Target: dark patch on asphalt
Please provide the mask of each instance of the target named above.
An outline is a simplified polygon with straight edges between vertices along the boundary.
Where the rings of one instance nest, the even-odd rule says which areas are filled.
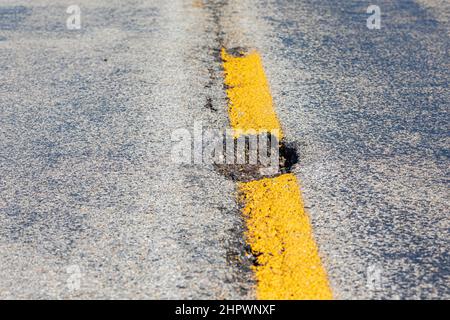
[[[246,253],[247,254],[249,258],[248,258],[251,263],[253,267],[258,267],[262,265],[258,262],[258,257],[262,254],[259,252],[257,252],[252,249],[250,245],[246,245],[245,247]]]
[[[262,177],[259,171],[261,167],[260,165],[244,164],[216,164],[215,166],[218,172],[228,178],[234,181],[241,181],[246,182],[262,178]]]
[[[249,49],[248,48],[240,47],[235,47],[231,48],[228,48],[226,52],[234,57],[244,57],[249,51]]]
[[[204,7],[209,14],[213,23],[213,27],[206,31],[211,34],[214,34],[216,43],[218,43],[218,47],[221,48],[223,47],[224,39],[224,31],[220,21],[224,7],[228,6],[228,0],[219,0],[217,1],[209,1],[205,3]],[[219,51],[220,53],[220,48]]]
[[[3,221],[3,225],[0,231],[0,238],[4,241],[14,243],[34,243],[36,239],[49,238],[58,238],[60,241],[46,241],[39,246],[36,246],[36,250],[42,250],[43,252],[50,253],[56,256],[63,256],[69,254],[74,246],[74,234],[79,234],[85,230],[85,214],[78,212],[75,215],[72,211],[69,215],[67,210],[53,209],[44,208],[44,204],[38,203],[33,206],[22,205],[17,202],[4,208],[0,209],[0,217]]]
[[[215,112],[218,110],[213,106],[212,99],[211,97],[207,97],[206,100],[205,107],[210,110]]]
[[[241,214],[241,207],[228,212],[238,218],[234,226],[228,230],[229,236],[226,241],[226,259],[228,263],[232,268],[234,272],[230,276],[229,281],[234,283],[251,284],[255,285],[253,275],[251,268],[257,260],[246,243],[246,229],[245,222]],[[211,26],[206,28],[205,32],[214,35],[215,46],[208,48],[214,58],[215,66],[208,68],[210,78],[210,82],[205,86],[210,89],[219,77],[225,91],[226,89],[223,79],[223,63],[221,55],[221,51],[224,46],[224,32],[221,23],[223,8],[228,5],[228,0],[219,0],[217,1],[209,1],[204,4],[204,8],[212,21]],[[227,172],[232,175],[237,173],[235,166],[233,170],[225,165],[214,166],[221,173],[227,176]],[[248,288],[244,285],[239,286],[240,294],[248,295]],[[208,97],[207,103],[210,99],[212,104],[212,99]],[[247,168],[251,171],[255,171],[255,169]],[[207,104],[207,109],[211,106]],[[220,210],[227,210],[225,208]]]
[[[213,68],[212,67],[208,67],[209,80],[207,84],[203,87],[206,89],[208,89],[212,88],[216,79],[215,72]]]
[[[284,173],[290,173],[294,165],[298,163],[299,161],[299,155],[297,147],[295,143],[282,141],[281,145],[280,146],[280,170]]]
[[[223,70],[222,62],[223,62],[221,55],[221,50],[222,47],[218,48],[212,48],[210,49],[212,54],[214,58],[214,61],[218,63],[220,67],[221,70]],[[218,41],[218,38],[215,39]]]
[[[226,241],[226,260],[229,265],[233,267],[235,273],[231,275],[228,281],[235,283],[246,283],[253,282],[251,267],[253,266],[256,259],[251,252],[251,250],[245,242],[245,223],[240,215],[240,217],[236,224],[227,231],[231,235]],[[244,286],[240,286],[239,290],[242,295],[248,295],[248,289]],[[231,211],[230,214],[236,214],[235,212]]]
[[[21,22],[22,22],[31,14],[32,10],[24,6],[11,6],[9,7],[0,7],[0,30],[16,30]]]
[[[237,139],[234,139],[234,146],[233,159],[224,159],[224,163],[216,163],[215,167],[217,171],[226,177],[235,181],[246,182],[254,180],[258,180],[264,178],[277,176],[281,174],[290,173],[294,165],[298,163],[299,159],[299,155],[295,143],[288,143],[283,140],[280,142],[275,142],[278,146],[278,160],[276,173],[267,173],[263,172],[268,168],[268,163],[261,163],[261,155],[259,150],[250,149],[250,136],[243,136],[238,139],[245,139],[245,146],[244,155],[245,161],[238,161],[237,155],[238,155]],[[262,139],[266,139],[267,153],[264,157],[270,158],[272,150],[271,145],[272,139],[277,139],[276,137],[266,133],[257,136],[258,140]],[[250,161],[251,155],[255,157],[257,161]],[[226,148],[224,144],[224,151]],[[232,162],[229,164],[226,162]]]

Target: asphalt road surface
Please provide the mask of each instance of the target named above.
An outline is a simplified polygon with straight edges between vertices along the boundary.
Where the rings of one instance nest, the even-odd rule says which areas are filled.
[[[178,164],[171,160],[173,131],[182,128],[192,131],[196,122],[211,128],[229,127],[220,53],[221,47],[255,49],[260,53],[286,141],[297,149],[299,160],[292,170],[299,180],[321,258],[335,299],[450,299],[449,132],[450,3],[437,0],[358,1],[304,0],[125,1],[79,0],[81,28],[69,31],[66,21],[72,14],[65,11],[74,1],[0,1],[0,299],[28,299],[114,298],[135,299],[250,299],[256,297],[250,258],[244,235],[245,226],[236,197],[236,184],[208,164]],[[368,5],[381,7],[380,29],[367,28]]]

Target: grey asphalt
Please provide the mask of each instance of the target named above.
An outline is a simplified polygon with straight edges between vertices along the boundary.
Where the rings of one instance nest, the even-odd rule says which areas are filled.
[[[226,113],[217,114],[204,106],[209,96],[217,107],[226,105],[221,79],[214,80],[215,57],[207,50],[218,46],[205,30],[207,23],[200,9],[178,1],[80,1],[82,30],[65,30],[66,9],[73,2],[34,1],[20,3],[2,2],[0,8],[1,25],[0,110],[0,298],[164,298],[240,298],[253,296],[252,282],[244,268],[235,267],[242,245],[239,240],[242,225],[234,197],[234,183],[225,179],[209,165],[181,166],[171,161],[171,133],[178,128],[192,129],[195,120],[218,128],[226,126]]]
[[[336,297],[343,299],[450,299],[450,234],[448,169],[449,165],[449,32],[448,15],[450,5],[442,2],[438,10],[427,2],[401,1],[374,1],[381,8],[381,30],[371,30],[366,27],[368,3],[361,1],[269,1],[258,4],[254,19],[267,27],[256,46],[261,47],[274,98],[288,139],[299,147],[300,161],[295,171],[302,182],[305,201],[312,219],[316,238]],[[264,29],[258,26],[253,32]]]
[[[450,5],[444,1],[305,1],[186,1],[80,1],[82,29],[66,30],[67,8],[73,1],[0,1],[0,299],[13,298],[126,298],[235,299],[256,297],[242,234],[244,228],[236,201],[235,183],[220,175],[211,165],[180,165],[171,161],[171,134],[178,128],[192,129],[196,120],[211,128],[227,128],[226,102],[218,52],[221,46],[255,48],[261,53],[277,110],[288,142],[298,147],[299,160],[293,171],[301,180],[303,195],[334,295],[339,299],[450,299],[450,229],[448,180],[449,32],[448,15]],[[382,11],[380,31],[366,28],[367,5],[377,3]]]

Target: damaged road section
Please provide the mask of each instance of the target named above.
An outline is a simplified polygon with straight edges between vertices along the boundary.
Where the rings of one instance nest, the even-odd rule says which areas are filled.
[[[227,151],[227,158],[224,164],[215,165],[219,172],[234,180],[241,181],[249,181],[265,177],[276,176],[283,173],[287,173],[298,160],[298,153],[294,146],[284,141],[280,124],[275,112],[268,82],[265,75],[260,56],[257,52],[240,47],[226,50],[222,48],[221,55],[225,75],[224,84],[229,102],[228,109],[230,122],[235,140],[231,155]],[[231,143],[227,141],[227,147]]]
[[[225,157],[220,163],[216,163],[215,167],[217,171],[226,177],[235,181],[245,182],[268,177],[274,177],[282,174],[291,172],[292,167],[298,162],[298,155],[296,147],[292,144],[288,144],[283,141],[279,141],[275,134],[268,133],[248,135],[242,135],[237,138],[232,138],[225,141],[223,148],[225,151]]]
[[[228,99],[228,113],[236,145],[235,150],[239,149],[239,145],[244,145],[244,155],[249,164],[244,165],[218,166],[220,171],[238,181],[237,187],[247,230],[245,236],[247,242],[255,259],[253,269],[257,283],[257,298],[262,299],[332,299],[333,295],[313,235],[313,231],[302,201],[299,184],[295,175],[288,171],[299,159],[295,148],[283,142],[283,133],[275,109],[260,55],[256,50],[247,53],[240,49],[228,51],[222,48],[222,56],[224,72],[224,81]],[[266,158],[274,160],[275,167],[264,167]],[[255,145],[259,152],[255,152]],[[236,152],[237,156],[243,153]]]

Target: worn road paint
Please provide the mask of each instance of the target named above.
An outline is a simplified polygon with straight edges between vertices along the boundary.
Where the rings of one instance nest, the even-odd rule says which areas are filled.
[[[274,110],[272,98],[269,87],[262,64],[260,56],[256,51],[244,56],[235,57],[229,54],[223,49],[222,54],[223,65],[225,73],[225,84],[227,87],[227,95],[229,99],[229,118],[236,137],[243,135],[250,131],[265,132],[269,132],[272,130],[278,130],[277,138],[281,141],[282,133],[279,121]]]
[[[312,229],[307,215],[304,210],[298,183],[296,177],[291,174],[284,174],[279,176],[248,182],[239,183],[240,200],[244,206],[243,212],[247,225],[247,240],[253,252],[257,254],[257,264],[254,268],[257,284],[257,298],[262,299],[332,299],[332,294],[325,271],[321,263],[317,246],[313,238]],[[229,114],[231,125],[237,136],[253,131],[266,132],[275,129],[279,132],[278,139],[282,138],[281,126],[275,112],[269,87],[259,54],[254,52],[241,57],[234,57],[222,49],[222,56],[229,101]]]

